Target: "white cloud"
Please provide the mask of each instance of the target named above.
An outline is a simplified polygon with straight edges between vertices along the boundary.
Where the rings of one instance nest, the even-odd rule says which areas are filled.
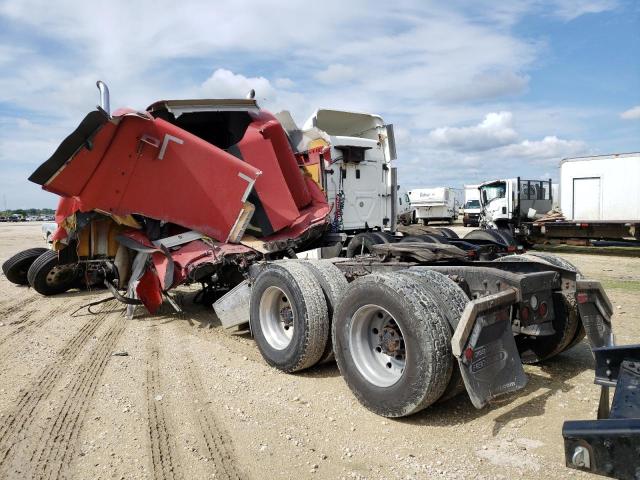
[[[499,149],[498,154],[500,157],[520,160],[549,161],[556,162],[563,158],[580,155],[588,152],[587,146],[583,141],[561,139],[555,136],[547,136],[540,140],[523,140],[522,142],[504,146]]]
[[[276,78],[274,83],[276,87],[284,89],[289,89],[294,87],[295,86],[295,82],[289,78],[284,77],[282,78]]]
[[[353,79],[356,74],[354,68],[340,64],[331,64],[325,69],[315,74],[315,77],[321,82],[325,84],[334,84],[344,82]]]
[[[501,111],[503,112],[491,113],[487,114],[482,122],[477,125],[468,127],[442,127],[432,130],[429,134],[429,139],[432,145],[436,147],[445,147],[460,151],[469,151],[486,150],[510,144],[517,140],[518,135],[513,128],[512,116],[511,112]]]
[[[514,120],[512,112],[503,111],[488,113],[478,125],[467,127],[440,127],[429,132],[428,143],[430,147],[441,151],[445,149],[455,152],[460,152],[461,161],[471,164],[477,164],[487,157],[491,157],[498,160],[519,161],[542,161],[559,160],[564,157],[587,153],[588,147],[583,141],[562,139],[554,135],[548,135],[540,140],[521,139],[519,134],[514,127]]]
[[[201,95],[210,98],[245,98],[248,93],[253,89],[255,90],[256,98],[260,99],[272,97],[275,91],[269,80],[263,77],[246,77],[243,75],[234,73],[229,70],[220,68],[214,71],[214,73],[201,84]]]
[[[579,138],[582,119],[561,107],[545,108],[524,102],[516,107],[514,97],[530,88],[530,72],[551,46],[539,38],[517,35],[514,28],[526,15],[550,13],[566,20],[610,6],[612,2],[592,0],[580,3],[557,0],[527,0],[512,2],[453,0],[449,2],[399,0],[388,8],[374,7],[364,0],[327,0],[314,13],[314,22],[323,28],[299,28],[300,19],[308,15],[308,5],[282,0],[267,2],[212,2],[196,0],[177,7],[170,0],[104,3],[97,14],[95,6],[80,0],[60,0],[52,10],[44,0],[0,0],[0,19],[20,32],[37,32],[37,38],[21,35],[0,46],[0,102],[16,117],[26,117],[31,126],[9,119],[0,132],[0,167],[24,165],[24,177],[51,153],[56,144],[77,126],[83,115],[97,103],[96,79],[106,80],[111,90],[113,108],[124,105],[140,109],[160,98],[243,97],[253,87],[260,104],[273,111],[290,110],[299,125],[316,108],[334,108],[378,113],[395,125],[401,164],[415,163],[410,175],[416,183],[448,178],[452,182],[466,175],[482,175],[482,163],[498,170],[502,166],[484,155],[500,156],[503,148],[522,160],[540,158],[526,153],[578,148],[562,138]]]
[[[434,186],[450,185],[455,187],[465,184],[478,183],[497,178],[509,178],[520,176],[532,178],[558,178],[557,166],[562,158],[594,153],[584,141],[560,138],[556,135],[547,135],[540,139],[525,139],[515,126],[517,117],[511,112],[501,111],[487,114],[481,122],[475,125],[466,127],[439,127],[426,133],[423,142],[414,137],[405,146],[404,154],[400,160],[398,169],[400,182],[403,187]]]
[[[620,116],[622,119],[629,120],[635,120],[640,119],[640,105],[631,108],[621,113]]]
[[[583,15],[600,13],[615,9],[619,3],[615,0],[556,0],[553,14],[566,21],[570,21]]]

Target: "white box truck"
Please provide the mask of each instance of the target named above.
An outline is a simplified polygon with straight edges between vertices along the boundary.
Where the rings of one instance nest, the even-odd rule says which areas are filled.
[[[577,220],[619,221],[640,220],[640,153],[624,153],[618,154],[585,157],[567,158],[560,162],[560,179],[561,209],[566,219]]]
[[[414,213],[414,221],[417,223],[421,222],[425,225],[432,221],[446,221],[452,224],[457,216],[457,212],[455,202],[455,194],[453,189],[448,187],[438,187],[434,188],[413,189],[408,192],[409,199]]]
[[[553,241],[557,242],[572,241],[581,241],[588,245],[594,240],[625,241],[637,242],[640,238],[640,153],[636,152],[563,159],[560,163],[560,205],[564,218],[553,221],[534,222],[523,226],[523,234],[531,243]]]

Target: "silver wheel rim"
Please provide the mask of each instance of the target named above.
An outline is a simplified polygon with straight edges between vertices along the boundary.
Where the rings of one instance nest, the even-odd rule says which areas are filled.
[[[369,304],[359,308],[352,316],[348,334],[350,351],[354,362],[360,374],[369,382],[379,387],[390,387],[399,381],[405,369],[406,361],[406,350],[403,332],[391,314],[380,306]]]
[[[289,299],[285,292],[281,289],[275,286],[269,286],[263,293],[260,302],[259,310],[260,318],[260,326],[265,339],[271,347],[277,350],[282,350],[288,347],[291,342],[294,333],[295,315]]]

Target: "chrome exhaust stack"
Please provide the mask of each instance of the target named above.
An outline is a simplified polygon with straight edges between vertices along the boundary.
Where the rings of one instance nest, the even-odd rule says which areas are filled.
[[[99,80],[95,83],[100,92],[100,106],[110,117],[110,97],[109,90],[106,84],[103,81]]]

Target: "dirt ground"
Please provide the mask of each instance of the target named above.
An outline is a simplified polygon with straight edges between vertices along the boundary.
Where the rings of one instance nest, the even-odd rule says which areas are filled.
[[[561,430],[563,420],[595,418],[599,389],[593,385],[592,356],[584,343],[540,367],[526,367],[530,382],[523,392],[478,412],[464,395],[402,420],[380,418],[359,405],[333,365],[314,368],[301,374],[287,375],[267,366],[249,336],[232,336],[223,332],[213,312],[191,302],[196,289],[183,289],[179,295],[185,314],[138,315],[132,320],[124,319],[121,306],[114,301],[95,308],[96,314],[70,314],[81,305],[108,295],[105,291],[73,292],[46,299],[29,288],[15,286],[0,276],[0,478],[149,479],[243,478],[264,479],[321,478],[585,478],[589,476],[565,468]],[[640,259],[565,254],[588,277],[604,281],[615,309],[614,325],[619,343],[640,342]],[[43,244],[38,223],[12,224],[0,224],[0,261],[22,249]]]

